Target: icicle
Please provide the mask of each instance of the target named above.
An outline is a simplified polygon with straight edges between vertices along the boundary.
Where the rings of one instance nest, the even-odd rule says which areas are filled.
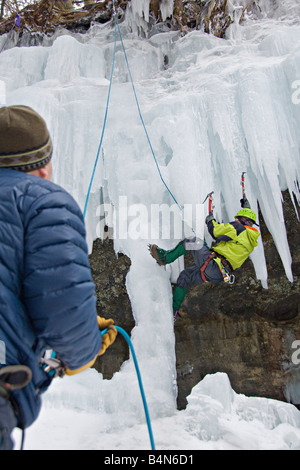
[[[161,0],[160,5],[160,9],[162,17],[163,22],[164,21],[170,16],[173,14],[174,2],[174,0]]]
[[[131,6],[133,14],[133,15],[137,15],[142,18],[148,23],[149,21],[149,10],[150,0],[132,0],[131,2]]]

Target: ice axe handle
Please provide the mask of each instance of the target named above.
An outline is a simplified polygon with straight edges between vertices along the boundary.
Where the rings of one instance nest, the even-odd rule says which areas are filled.
[[[209,197],[208,208],[209,213],[212,212],[212,201],[213,203],[212,198],[212,193]]]
[[[246,199],[245,186],[245,176],[244,176],[246,172],[242,172],[241,181],[242,189],[242,193],[243,199]]]
[[[213,196],[213,190],[212,192],[207,194],[206,198],[204,199],[203,204],[204,204],[207,199],[209,199],[208,206],[208,211],[211,212],[212,212],[213,208],[213,199],[212,194]]]

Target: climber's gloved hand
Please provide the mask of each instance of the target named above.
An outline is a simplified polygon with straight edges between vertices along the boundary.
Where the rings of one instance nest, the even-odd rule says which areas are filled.
[[[205,220],[206,224],[207,224],[211,221],[215,219],[212,211],[210,212],[209,213]]]
[[[102,339],[102,344],[101,348],[99,352],[93,360],[81,367],[74,370],[70,370],[67,366],[65,370],[66,375],[71,376],[79,373],[93,366],[97,357],[101,356],[104,354],[108,347],[112,345],[115,340],[117,335],[117,331],[114,326],[114,319],[109,319],[107,320],[97,315],[97,320],[99,331],[107,329],[107,332],[103,334]]]
[[[243,208],[250,208],[248,209],[252,208],[250,206],[250,204],[247,198],[245,197],[243,197],[240,201],[242,209]]]
[[[103,334],[102,339],[102,346],[100,351],[98,355],[99,356],[103,355],[109,346],[111,346],[114,342],[118,333],[116,329],[113,325],[114,325],[114,320],[110,319],[107,320],[99,316],[98,315],[97,319],[99,330],[102,330],[107,329],[107,332]]]

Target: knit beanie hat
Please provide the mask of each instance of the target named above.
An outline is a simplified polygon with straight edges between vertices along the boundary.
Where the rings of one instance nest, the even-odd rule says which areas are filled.
[[[0,168],[9,168],[25,172],[32,171],[44,167],[50,160],[52,156],[52,142],[45,122],[41,116],[28,106],[18,106],[0,107]]]

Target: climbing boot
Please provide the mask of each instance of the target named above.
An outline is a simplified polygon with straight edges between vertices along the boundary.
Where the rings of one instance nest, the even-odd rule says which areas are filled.
[[[179,286],[176,286],[174,291],[173,298],[173,313],[175,317],[176,312],[178,312],[183,301],[188,291],[188,290],[183,288]]]
[[[180,242],[174,249],[170,250],[165,250],[160,248],[156,245],[149,245],[149,249],[154,259],[156,259],[157,263],[162,266],[173,262],[178,258],[188,252],[184,248],[183,242]]]
[[[163,266],[167,264],[165,257],[166,253],[167,253],[166,250],[160,248],[156,245],[149,245],[149,250],[152,256],[157,262],[160,266]]]

